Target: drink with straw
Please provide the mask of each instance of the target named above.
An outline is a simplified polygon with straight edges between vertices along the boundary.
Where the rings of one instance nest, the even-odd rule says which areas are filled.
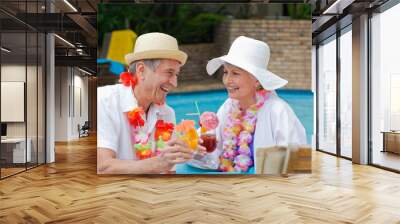
[[[217,145],[216,136],[215,130],[218,125],[218,118],[214,112],[204,112],[200,117],[199,124],[200,122],[201,130],[201,138],[203,141],[202,145],[207,149],[205,150],[209,153],[213,152],[216,148]]]
[[[177,136],[182,140],[188,144],[189,148],[193,149],[191,150],[195,150],[197,149],[198,141],[199,138],[196,131],[195,126],[195,122],[192,120],[183,120],[180,124],[176,125],[176,128],[175,128]]]
[[[194,156],[194,160],[193,160],[188,163],[196,167],[200,167],[208,169],[214,169],[218,168],[218,161],[213,160],[211,153],[215,150],[217,145],[216,134],[216,130],[215,130],[218,125],[218,119],[215,113],[211,112],[205,112],[201,115],[197,102],[195,102],[196,110],[197,108],[197,113],[192,113],[187,115],[195,115],[199,117],[200,131],[199,135],[202,140],[202,144],[206,149],[207,155],[198,154]],[[191,124],[191,126],[194,127],[194,123]],[[196,140],[197,141],[199,137],[197,137]]]
[[[211,153],[212,152],[216,149],[216,144],[217,146],[215,131],[214,133],[208,132],[210,133],[205,133],[201,135],[202,143],[202,144],[206,149],[207,153]]]

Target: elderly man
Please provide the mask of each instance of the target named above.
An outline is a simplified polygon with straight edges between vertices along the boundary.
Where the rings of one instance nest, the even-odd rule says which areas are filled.
[[[129,76],[124,78],[124,84],[119,84],[98,88],[98,97],[97,164],[97,173],[102,174],[136,174],[159,173],[168,173],[176,164],[183,163],[193,158],[193,150],[189,149],[183,141],[174,138],[168,139],[164,145],[161,153],[155,153],[157,149],[156,139],[154,138],[156,126],[160,121],[164,124],[175,124],[175,113],[165,102],[168,92],[177,87],[177,76],[181,68],[185,63],[188,55],[178,49],[177,41],[174,37],[161,33],[147,33],[138,37],[135,44],[134,52],[125,56],[126,61],[129,66]],[[151,155],[144,158],[139,157],[137,153],[140,148],[144,148],[152,146],[150,150]],[[199,146],[200,151],[205,149]]]

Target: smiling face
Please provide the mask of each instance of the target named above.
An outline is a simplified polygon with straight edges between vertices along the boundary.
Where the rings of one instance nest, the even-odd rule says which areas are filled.
[[[224,64],[223,82],[228,92],[230,98],[235,99],[241,101],[247,100],[252,98],[256,95],[257,88],[260,84],[256,78],[248,72],[235,66],[228,64]]]
[[[165,103],[166,97],[168,93],[172,90],[177,87],[177,76],[180,70],[181,65],[178,61],[174,60],[165,59],[161,59],[160,64],[156,67],[154,71],[150,68],[143,64],[141,69],[139,66],[139,71],[144,71],[138,74],[139,82],[143,89],[146,94],[147,100],[152,103],[161,104]]]

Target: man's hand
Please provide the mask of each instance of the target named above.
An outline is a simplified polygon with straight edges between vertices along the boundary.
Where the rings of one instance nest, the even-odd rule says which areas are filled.
[[[171,170],[175,164],[184,163],[192,159],[194,155],[198,155],[205,152],[205,148],[203,146],[199,145],[196,151],[194,151],[188,147],[188,145],[183,141],[179,139],[175,139],[168,142],[165,147],[162,151],[160,155],[148,159],[133,161],[135,160],[124,160],[116,159],[116,155],[115,151],[110,149],[104,148],[97,148],[97,166],[99,174],[137,174],[160,173],[165,173]]]
[[[185,163],[193,158],[193,150],[190,149],[185,142],[179,139],[175,139],[169,141],[159,156],[157,156],[159,162],[163,170],[168,170],[172,168],[175,164]]]

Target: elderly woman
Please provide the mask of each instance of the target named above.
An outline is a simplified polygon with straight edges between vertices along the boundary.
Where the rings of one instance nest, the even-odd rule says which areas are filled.
[[[240,36],[233,43],[228,54],[211,60],[207,63],[207,70],[208,74],[212,75],[223,65],[223,82],[228,92],[229,97],[219,109],[217,115],[220,121],[217,130],[217,139],[218,143],[217,148],[211,156],[218,166],[219,170],[225,172],[243,172],[254,173],[254,162],[255,149],[262,147],[297,145],[302,145],[306,144],[306,134],[303,126],[289,105],[276,94],[274,90],[286,85],[287,81],[279,77],[266,69],[267,67],[270,55],[270,50],[268,46],[265,42],[242,36]]]

